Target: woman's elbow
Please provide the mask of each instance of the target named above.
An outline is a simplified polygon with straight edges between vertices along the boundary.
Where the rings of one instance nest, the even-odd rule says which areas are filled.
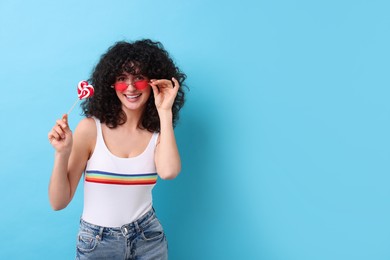
[[[161,179],[167,180],[171,180],[177,177],[180,172],[180,169],[178,169],[174,171],[171,170],[167,171],[159,171],[158,174]]]
[[[59,211],[67,207],[65,206],[67,205],[58,205],[51,203],[51,206],[52,210],[57,211]]]
[[[53,206],[52,204],[52,209],[55,211],[59,211],[65,208],[66,207],[57,206]]]
[[[49,197],[49,200],[51,208],[55,211],[58,211],[63,209],[66,208],[69,203],[58,201],[54,200]]]

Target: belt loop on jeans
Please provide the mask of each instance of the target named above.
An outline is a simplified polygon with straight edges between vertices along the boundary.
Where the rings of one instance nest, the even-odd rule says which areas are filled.
[[[99,230],[99,234],[95,237],[99,240],[102,240],[103,236],[104,227],[100,227]]]
[[[137,220],[136,222],[135,220],[134,225],[134,226],[136,233],[140,233],[141,231],[140,226]]]

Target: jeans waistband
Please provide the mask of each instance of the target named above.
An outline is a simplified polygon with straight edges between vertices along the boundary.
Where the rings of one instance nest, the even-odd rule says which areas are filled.
[[[81,224],[96,231],[100,233],[109,232],[115,232],[122,233],[123,236],[126,236],[131,233],[139,233],[155,216],[155,212],[153,207],[151,210],[150,210],[142,216],[137,220],[133,222],[123,225],[120,227],[104,227],[93,224],[87,222],[82,219],[80,221]]]

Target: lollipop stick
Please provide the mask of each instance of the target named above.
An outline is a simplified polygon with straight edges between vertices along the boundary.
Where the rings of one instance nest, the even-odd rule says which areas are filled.
[[[77,99],[75,103],[74,103],[70,109],[67,114],[69,115],[72,110],[73,110],[75,106],[79,101],[79,99]]]

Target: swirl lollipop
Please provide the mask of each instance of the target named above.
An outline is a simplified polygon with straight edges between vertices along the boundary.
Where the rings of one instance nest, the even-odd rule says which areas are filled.
[[[75,106],[79,101],[80,100],[88,98],[94,95],[94,90],[93,86],[88,83],[88,81],[83,80],[78,83],[77,90],[78,94],[78,98],[71,108],[68,112],[67,114],[68,114],[72,111]]]
[[[80,100],[91,97],[94,93],[94,89],[92,85],[88,85],[90,84],[86,81],[80,81],[78,85],[77,92],[78,90],[78,97]]]

